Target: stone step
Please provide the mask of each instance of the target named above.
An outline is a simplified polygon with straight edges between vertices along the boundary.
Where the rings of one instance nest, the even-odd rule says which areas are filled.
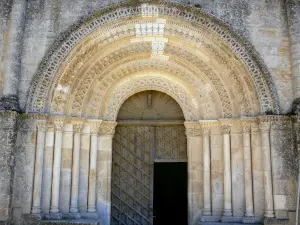
[[[100,225],[100,222],[96,220],[80,219],[76,220],[43,220],[39,223],[42,225]]]
[[[229,223],[213,222],[198,222],[198,225],[263,225],[260,223]]]

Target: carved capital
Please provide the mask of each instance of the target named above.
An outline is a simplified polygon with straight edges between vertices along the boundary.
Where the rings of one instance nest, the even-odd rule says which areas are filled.
[[[265,116],[261,117],[259,117],[259,127],[261,131],[265,132],[269,132],[271,127],[271,117]]]
[[[115,131],[115,127],[117,126],[117,122],[107,121],[103,121],[100,126],[99,133],[100,135],[105,136],[110,136],[114,135]]]
[[[229,125],[221,125],[221,130],[222,134],[229,134],[231,130],[231,126]]]
[[[205,135],[210,135],[211,132],[211,128],[218,125],[218,121],[216,120],[200,120],[199,123],[201,127],[202,134]]]
[[[99,128],[101,127],[102,120],[88,120],[89,126],[90,124],[91,132],[92,134],[96,134],[96,136],[99,132]]]
[[[55,127],[55,132],[63,132],[64,124],[64,118],[55,118],[53,119],[54,129]]]
[[[209,127],[201,127],[201,131],[203,136],[206,135],[210,135],[211,131],[211,128]]]
[[[46,132],[47,130],[47,126],[48,128],[47,123],[47,121],[45,120],[37,120],[36,124],[38,131],[41,131]]]
[[[202,131],[199,122],[186,122],[184,123],[186,130],[186,136],[188,137],[201,136]]]
[[[250,133],[251,131],[251,129],[256,120],[255,118],[242,118],[241,120],[241,124],[243,132],[244,133]]]
[[[83,127],[83,123],[76,123],[78,124],[73,124],[73,129],[74,133],[81,133]]]

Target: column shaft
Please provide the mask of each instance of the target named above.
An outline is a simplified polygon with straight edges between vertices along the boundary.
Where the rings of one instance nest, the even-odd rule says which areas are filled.
[[[38,131],[37,132],[37,142],[35,158],[34,182],[33,196],[32,207],[31,213],[33,214],[37,214],[41,212],[41,189],[42,181],[43,161],[45,143],[46,121],[38,121],[37,124]]]
[[[231,160],[230,141],[230,133],[229,135],[230,127],[228,126],[224,126],[222,127],[223,135],[223,149],[224,169],[224,208],[223,215],[226,216],[232,216],[232,202],[231,183]]]
[[[69,213],[70,211],[71,188],[72,176],[72,163],[73,141],[73,125],[69,123],[64,126],[64,128],[62,142],[62,147],[61,166],[60,181],[59,208],[60,212],[65,213]]]
[[[207,215],[207,216],[211,215],[211,195],[210,168],[210,142],[209,132],[207,132],[203,131],[203,162],[204,180],[203,178],[204,183],[204,187],[203,191],[204,195],[204,204],[203,215]]]
[[[97,210],[99,213],[100,218],[103,222],[103,225],[110,225],[111,209],[111,181],[112,159],[112,143],[113,137],[115,130],[116,122],[108,122],[106,121],[101,124],[99,135],[98,144],[98,172],[97,181],[98,185],[97,194]]]
[[[260,123],[260,127],[262,134],[262,151],[263,157],[262,155],[263,160],[264,172],[264,180],[265,200],[265,217],[272,218],[274,217],[273,196],[272,179],[271,162],[271,158],[270,137],[270,123],[268,122],[262,122]]]
[[[43,213],[49,213],[50,209],[51,194],[52,174],[53,159],[54,141],[54,131],[53,127],[49,127],[46,133],[45,147],[44,160],[44,164],[42,190],[42,209]]]
[[[71,195],[71,199],[70,212],[74,213],[78,212],[78,205],[79,185],[79,181],[80,155],[81,137],[81,133],[82,125],[80,124],[78,125],[74,125],[74,141],[73,150],[72,169],[72,178]]]
[[[96,212],[96,173],[97,155],[97,148],[98,142],[97,144],[98,138],[97,134],[95,134],[93,133],[91,137],[91,146],[90,159],[89,178],[89,185],[88,204],[88,212]]]
[[[59,197],[60,177],[61,164],[62,146],[62,132],[63,124],[61,123],[55,123],[55,142],[54,153],[53,170],[52,189],[51,207],[50,212],[53,213],[58,213],[59,211]]]
[[[244,160],[244,167],[245,187],[245,206],[246,204],[245,215],[247,217],[254,216],[253,211],[253,200],[252,171],[251,162],[252,164],[251,155],[251,148],[250,129],[250,125],[246,124],[244,124],[243,129],[244,127],[243,134],[243,140]]]
[[[197,224],[201,216],[202,200],[201,198],[203,193],[202,186],[202,174],[203,176],[202,167],[202,163],[203,156],[201,142],[201,127],[199,122],[185,122],[184,124],[186,129],[187,143],[188,165],[188,224]]]

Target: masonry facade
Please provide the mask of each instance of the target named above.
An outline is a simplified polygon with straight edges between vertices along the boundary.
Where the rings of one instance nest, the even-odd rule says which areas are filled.
[[[108,1],[64,1],[5,0],[0,3],[0,49],[1,53],[0,82],[0,224],[38,224],[50,220],[86,220],[102,224],[125,224],[118,212],[129,218],[129,214],[119,208],[112,196],[122,197],[115,194],[117,174],[113,154],[118,154],[114,141],[121,135],[120,120],[133,117],[143,119],[143,124],[151,130],[154,122],[166,126],[171,124],[176,137],[185,137],[185,153],[176,158],[173,152],[152,160],[186,160],[188,167],[188,224],[197,224],[203,222],[222,222],[280,224],[295,224],[297,199],[299,107],[300,89],[300,2],[295,0],[255,1],[183,1],[179,2],[157,1],[131,1],[112,4]],[[169,97],[157,98],[156,109],[152,104],[152,94],[147,95],[145,108],[132,107],[137,100],[127,101],[145,91],[159,92]],[[131,218],[130,224],[153,224],[150,206],[145,214],[134,208],[140,219]],[[135,195],[135,202],[142,203]]]

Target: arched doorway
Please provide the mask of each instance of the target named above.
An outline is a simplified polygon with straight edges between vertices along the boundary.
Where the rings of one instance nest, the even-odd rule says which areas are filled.
[[[187,213],[188,209],[187,204],[187,144],[184,125],[183,126],[184,117],[181,109],[177,102],[169,96],[161,92],[155,91],[145,91],[136,94],[127,99],[120,109],[117,120],[118,124],[113,140],[112,161],[111,224],[115,225],[124,224],[155,224],[155,225],[178,222],[183,225],[188,223]]]
[[[272,187],[273,178],[271,172],[272,164],[270,158],[271,146],[270,131],[272,122],[289,123],[285,117],[260,117],[269,112],[280,113],[277,99],[271,79],[261,63],[245,43],[236,36],[226,25],[200,10],[178,4],[169,3],[153,4],[133,4],[129,3],[114,6],[95,14],[70,30],[70,35],[54,44],[55,50],[45,57],[30,87],[26,108],[30,126],[30,132],[24,131],[28,140],[37,140],[34,144],[27,146],[26,153],[31,162],[30,179],[24,181],[17,181],[16,186],[31,187],[21,192],[27,194],[26,200],[22,199],[23,213],[36,214],[54,212],[72,213],[76,211],[83,215],[87,212],[93,213],[106,225],[111,223],[111,171],[113,152],[113,135],[117,141],[124,125],[125,130],[134,127],[121,120],[133,120],[141,126],[146,125],[144,119],[158,130],[175,124],[164,126],[157,126],[152,122],[162,118],[166,122],[169,118],[160,117],[147,107],[149,102],[156,103],[144,93],[144,111],[140,113],[137,106],[130,110],[133,100],[124,101],[137,97],[141,91],[160,91],[172,97],[182,109],[187,140],[188,166],[188,212],[189,224],[194,225],[201,221],[233,221],[240,222],[250,220],[255,216],[256,221],[261,221],[264,216],[274,218],[274,199]],[[135,137],[139,134],[138,127],[127,134]],[[59,196],[71,196],[70,202],[61,200]],[[79,157],[78,152],[84,152],[85,157]],[[120,123],[115,133],[116,120]],[[170,116],[171,107],[166,107],[169,111],[166,115]],[[22,170],[15,172],[22,177]],[[151,206],[151,194],[148,198]],[[152,137],[157,134],[153,130]],[[151,215],[148,223],[152,222]],[[53,159],[46,154],[53,155]]]

